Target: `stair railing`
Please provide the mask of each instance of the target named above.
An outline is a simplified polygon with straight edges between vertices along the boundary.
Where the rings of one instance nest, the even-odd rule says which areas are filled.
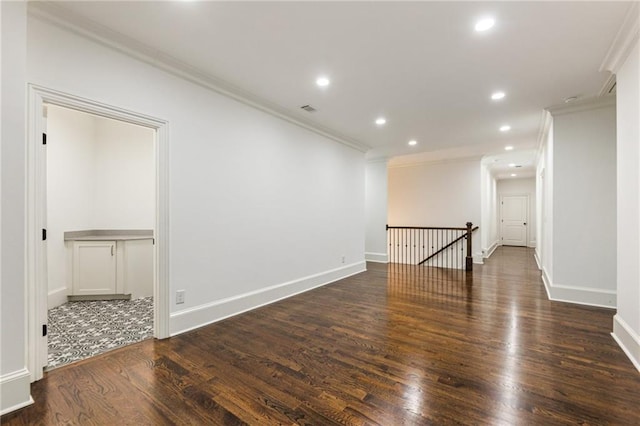
[[[390,263],[399,263],[458,269],[464,269],[471,272],[473,268],[472,245],[472,233],[479,228],[473,226],[471,222],[467,222],[465,227],[424,227],[402,226],[386,226],[388,241],[388,255]]]

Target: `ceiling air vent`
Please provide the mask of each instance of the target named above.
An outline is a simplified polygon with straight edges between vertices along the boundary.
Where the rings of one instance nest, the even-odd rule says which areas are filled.
[[[308,112],[315,112],[316,110],[316,109],[309,105],[303,105],[305,106],[301,106],[301,110],[302,109]]]

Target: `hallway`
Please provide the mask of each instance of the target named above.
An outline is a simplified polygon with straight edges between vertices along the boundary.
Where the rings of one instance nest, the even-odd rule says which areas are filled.
[[[474,265],[473,279],[463,272],[394,264],[368,264],[368,271],[289,299],[162,341],[149,340],[51,371],[31,388],[36,404],[2,418],[3,424],[245,424],[379,424],[383,425],[420,424],[552,425],[557,424],[640,424],[640,375],[610,336],[613,310],[548,301],[530,248],[499,247],[485,265]]]

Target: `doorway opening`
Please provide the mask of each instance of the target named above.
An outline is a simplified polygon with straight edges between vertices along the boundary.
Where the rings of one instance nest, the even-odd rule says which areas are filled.
[[[44,369],[80,359],[132,342],[142,337],[168,338],[168,253],[167,246],[168,224],[168,133],[165,121],[33,85],[29,89],[29,124],[27,158],[27,232],[28,363],[32,381],[42,378]],[[48,339],[51,331],[70,324],[48,324],[49,308],[59,311],[56,318],[80,317],[80,328],[51,340],[66,355],[50,358]],[[109,336],[99,325],[100,320],[108,322],[106,329],[118,334]],[[100,305],[110,305],[107,309],[111,316],[99,312]],[[82,344],[70,347],[80,338],[86,339]]]
[[[153,336],[153,232],[155,216],[154,129],[54,105],[45,104],[46,134],[46,251],[47,267],[48,349],[47,370],[90,357],[115,348],[138,342]]]

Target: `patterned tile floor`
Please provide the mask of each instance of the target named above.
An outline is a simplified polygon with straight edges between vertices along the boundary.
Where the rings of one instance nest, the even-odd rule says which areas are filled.
[[[69,302],[48,311],[48,370],[57,367],[102,353],[115,348],[138,342],[153,336],[153,301],[151,297],[132,300],[88,301],[78,302]]]

